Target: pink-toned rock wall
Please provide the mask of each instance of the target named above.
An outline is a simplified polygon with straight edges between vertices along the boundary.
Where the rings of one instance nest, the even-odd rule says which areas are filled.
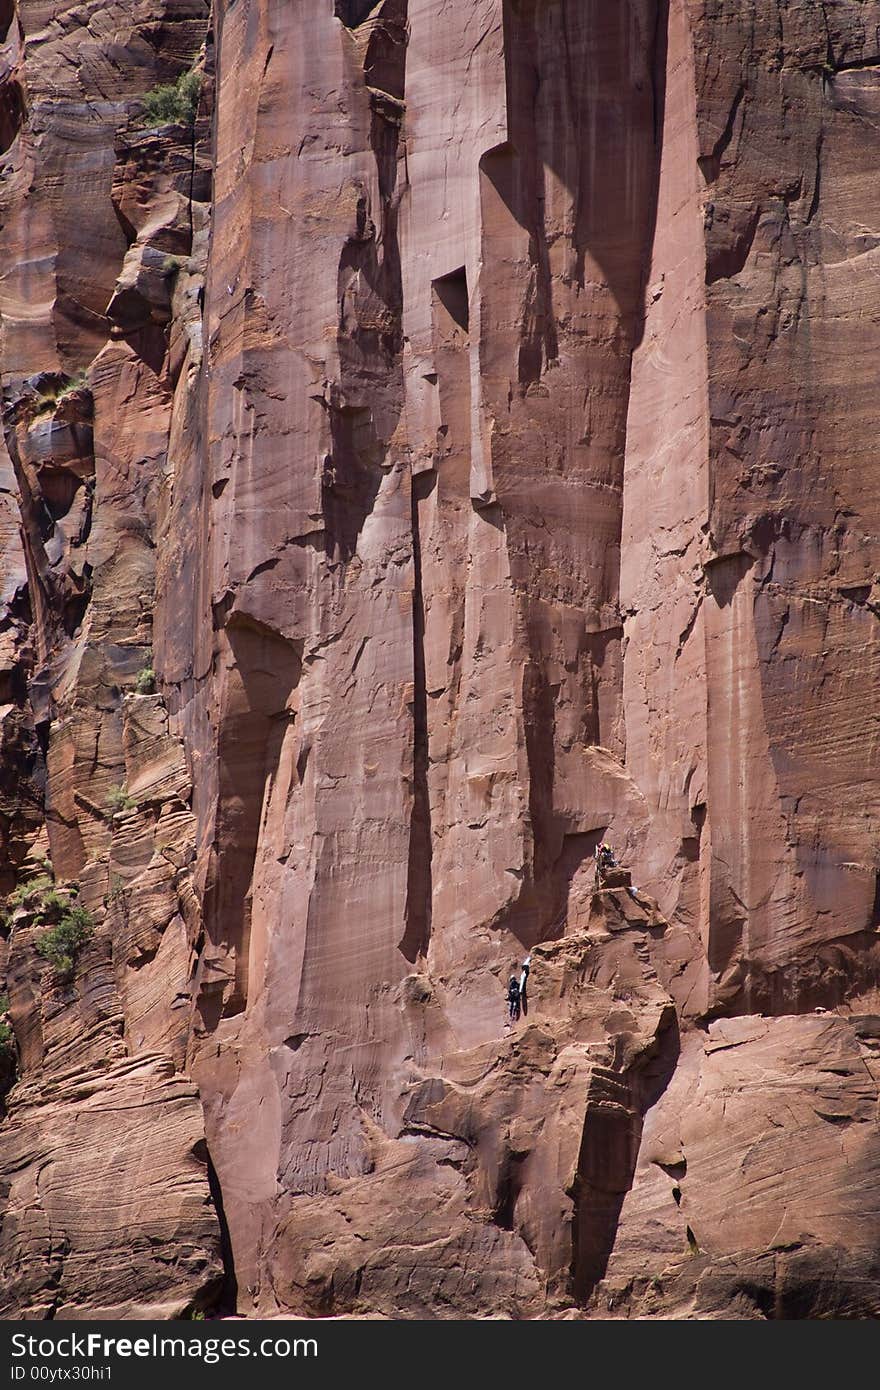
[[[879,1232],[868,1198],[877,1173],[877,520],[872,359],[880,4],[713,0],[307,0],[161,0],[82,7],[21,2],[3,44],[0,338],[7,468],[0,496],[4,612],[0,872],[10,889],[48,852],[58,885],[77,884],[96,929],[63,988],[39,955],[40,900],[12,910],[1,943],[19,1066],[0,1129],[0,1168],[15,1176],[0,1237],[10,1316],[174,1316],[207,1306],[249,1314],[561,1317],[876,1317]],[[195,65],[202,79],[196,121],[143,128],[143,93]],[[84,1195],[63,1153],[82,1129],[100,1180]],[[524,1013],[506,1024],[505,981],[533,953]],[[135,1104],[126,1140],[108,1157],[97,1117]],[[597,885],[592,853],[608,837],[628,871]],[[167,1251],[166,1277],[132,1253],[130,1227]],[[140,1153],[154,1155],[131,1207],[115,1203]],[[85,1273],[96,1241],[113,1251],[103,1282]]]
[[[0,361],[3,389],[3,761],[1,813],[4,888],[35,883],[33,896],[6,904],[0,954],[16,1048],[4,1050],[0,1251],[4,1317],[175,1317],[215,1297],[222,1280],[221,1233],[212,1197],[201,1104],[184,1066],[189,1026],[189,984],[200,918],[189,865],[195,851],[190,774],[161,695],[151,691],[158,499],[169,464],[169,431],[179,368],[166,349],[173,294],[182,296],[205,196],[207,113],[194,128],[139,129],[145,92],[189,67],[204,45],[210,9],[202,0],[80,5],[21,1],[0,38],[0,107],[6,113],[0,186]],[[77,900],[95,926],[67,979],[37,949],[62,908]],[[33,874],[48,865],[56,884],[47,894]],[[10,534],[4,522],[13,497],[20,525]]]
[[[876,615],[870,604],[876,574],[877,486],[871,461],[869,368],[875,325],[863,313],[877,198],[867,168],[877,27],[867,6],[830,7],[827,36],[801,11],[783,15],[767,4],[754,26],[732,5],[671,11],[664,167],[647,297],[645,339],[634,358],[625,493],[623,604],[626,620],[627,760],[653,811],[641,872],[663,905],[703,944],[708,973],[683,985],[697,1012],[714,1003],[744,1011],[832,1004],[875,987],[877,907],[876,779],[869,750],[877,711]]]

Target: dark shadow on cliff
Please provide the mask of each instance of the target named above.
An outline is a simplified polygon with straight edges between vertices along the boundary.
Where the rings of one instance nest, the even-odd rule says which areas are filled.
[[[373,207],[368,187],[359,186],[354,222],[340,254],[337,276],[337,349],[340,374],[323,403],[329,414],[331,447],[323,463],[322,498],[328,557],[346,563],[353,558],[361,531],[374,506],[383,477],[392,462],[387,453],[403,408],[402,331],[403,294],[398,231],[398,175],[407,38],[407,0],[386,0],[378,10],[362,66],[347,32],[343,40],[345,62],[352,67],[352,89],[363,88],[367,100],[359,115],[364,127],[358,133],[375,158],[377,202]],[[335,13],[348,28],[358,26],[376,6],[366,6],[358,0],[337,0]]]
[[[608,510],[599,535],[606,555],[601,593],[584,592],[584,606],[614,602],[619,588],[617,555],[622,517],[622,455],[630,358],[644,333],[645,295],[656,225],[665,118],[668,0],[627,0],[616,6],[600,0],[505,0],[503,11],[508,139],[482,156],[484,265],[483,296],[490,304],[509,290],[506,280],[496,295],[492,273],[523,281],[522,309],[513,346],[509,407],[517,429],[532,430],[540,449],[542,405],[531,406],[525,397],[554,395],[554,367],[561,365],[560,335],[568,334],[564,357],[570,358],[573,334],[559,323],[561,286],[614,321],[594,343],[585,327],[583,347],[607,369],[619,394],[596,450],[576,458],[569,442],[565,465]],[[568,822],[555,811],[556,712],[561,686],[547,676],[555,639],[542,605],[534,602],[535,570],[543,556],[532,559],[531,538],[518,498],[528,485],[515,452],[505,455],[503,431],[497,465],[493,458],[498,520],[522,569],[515,577],[528,639],[522,710],[529,772],[529,821],[533,838],[532,861],[517,902],[503,911],[493,926],[511,929],[525,947],[560,933],[570,882],[594,847],[601,827],[571,836]],[[584,613],[585,711],[578,737],[587,747],[607,740],[599,715],[599,683],[613,679],[612,665],[622,637],[621,629],[593,632]],[[553,185],[562,185],[569,194],[571,223],[563,228]],[[573,477],[548,478],[547,489],[570,486]],[[547,215],[552,198],[555,221]]]
[[[0,0],[0,43],[6,43],[13,20],[16,19],[16,11],[15,0]]]
[[[437,482],[437,474],[433,471],[412,477],[412,520],[414,583],[413,606],[413,805],[411,821],[405,916],[406,928],[398,948],[411,965],[427,951],[431,930],[433,892],[432,853],[432,826],[428,780],[429,756],[425,647],[425,621],[419,513],[419,503],[427,499]]]
[[[519,361],[519,381],[522,387],[539,378],[542,363],[557,358],[556,323],[553,311],[548,232],[545,223],[545,166],[569,190],[574,206],[572,277],[584,289],[588,255],[597,263],[616,302],[631,351],[640,344],[644,326],[644,293],[655,231],[665,114],[668,0],[640,7],[627,0],[613,6],[602,0],[505,0],[503,14],[509,141],[484,155],[480,167],[517,223],[528,233],[533,279]],[[646,78],[631,79],[633,44],[642,41],[647,51]],[[651,32],[640,34],[633,9],[645,8]],[[641,167],[632,181],[626,158],[639,158]],[[568,120],[571,139],[559,139],[559,122]],[[620,130],[630,136],[621,159]],[[630,205],[630,184],[638,191]]]
[[[324,463],[322,502],[328,557],[346,563],[355,557],[359,535],[373,509],[383,478],[394,462],[389,452],[404,405],[403,348],[403,290],[398,228],[400,162],[408,31],[408,0],[386,0],[380,5],[362,0],[335,0],[334,13],[349,30],[374,16],[361,72],[353,72],[352,84],[365,83],[369,101],[367,141],[375,159],[378,201],[374,207],[365,188],[358,198],[354,224],[340,256],[337,279],[339,380],[325,402],[330,418],[331,449]],[[413,594],[412,802],[404,932],[398,948],[410,964],[427,951],[432,926],[432,837],[428,782],[428,727],[424,640],[425,625],[419,507],[436,483],[436,474],[428,473],[411,479]],[[460,319],[462,311],[460,287],[456,280],[438,290]],[[353,48],[345,48],[347,62],[360,65]]]
[[[220,1317],[234,1315],[237,1311],[238,1287],[232,1245],[225,1212],[221,1185],[209,1151],[206,1144],[205,1150],[209,1188],[218,1220],[220,1232],[220,1247],[224,1273],[221,1287],[216,1295],[212,1310],[215,1316]]]
[[[644,1116],[663,1094],[674,1073],[680,1052],[680,1036],[676,1012],[671,1003],[661,1018],[653,1046],[628,1073],[595,1067],[591,1078],[577,1170],[571,1192],[573,1203],[571,1289],[578,1303],[586,1303],[599,1281],[604,1277],[615,1244],[622,1205],[632,1185],[641,1141]]]
[[[353,30],[359,27],[368,17],[376,5],[376,0],[334,0],[334,16],[340,20],[347,28]]]
[[[232,612],[224,625],[232,662],[226,676],[218,733],[219,790],[212,857],[204,897],[205,932],[219,965],[211,971],[211,949],[206,950],[200,982],[199,1011],[209,1031],[223,1015],[238,1013],[246,1006],[252,881],[267,782],[277,767],[281,744],[290,715],[286,704],[301,675],[302,649],[248,615]],[[234,977],[229,975],[230,963],[222,963],[227,955],[234,961]],[[222,1011],[217,994],[222,991]]]

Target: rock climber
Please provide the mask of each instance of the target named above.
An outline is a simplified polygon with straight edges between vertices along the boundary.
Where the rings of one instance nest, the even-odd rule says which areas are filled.
[[[530,969],[531,957],[529,954],[523,961],[521,971],[518,988],[519,992],[520,1006],[523,1012],[527,1012],[527,982]]]
[[[616,860],[609,842],[603,842],[596,847],[595,854],[597,871],[599,876],[603,877],[608,870],[616,867]]]
[[[520,1012],[520,986],[515,974],[511,974],[507,988],[508,1015],[510,1022],[514,1022],[519,1018]]]

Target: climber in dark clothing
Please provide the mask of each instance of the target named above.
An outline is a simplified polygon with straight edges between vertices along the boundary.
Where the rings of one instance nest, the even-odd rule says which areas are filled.
[[[523,960],[519,983],[519,993],[521,1012],[526,1015],[528,1011],[527,994],[527,982],[530,969],[531,959],[530,955]]]
[[[511,975],[509,981],[507,989],[508,1013],[510,1022],[514,1022],[519,1018],[520,1012],[520,986],[515,975]]]
[[[616,861],[611,846],[606,842],[596,846],[595,853],[597,877],[600,881],[607,871],[616,867]]]

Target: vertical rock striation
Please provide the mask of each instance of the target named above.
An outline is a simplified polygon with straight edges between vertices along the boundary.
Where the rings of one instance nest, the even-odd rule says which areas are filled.
[[[2,374],[0,887],[12,891],[0,954],[17,1046],[0,1129],[4,1311],[11,1316],[179,1316],[217,1306],[246,1314],[563,1317],[874,1317],[880,1232],[869,1208],[878,1162],[877,483],[872,464],[876,118],[880,4],[858,0],[792,7],[773,0],[466,0],[151,0],[70,5],[19,0],[0,39],[0,370]],[[37,951],[57,895],[77,891],[94,927],[65,979]],[[152,124],[149,90],[193,71],[199,100]],[[504,984],[528,951],[533,969],[522,1017],[505,1027]],[[629,870],[596,884],[593,851],[609,837]]]
[[[200,925],[189,864],[195,848],[189,772],[161,695],[150,694],[158,503],[181,364],[168,354],[167,324],[185,325],[182,283],[207,210],[208,105],[198,120],[141,129],[145,93],[199,61],[207,76],[208,6],[200,0],[167,3],[21,4],[9,7],[3,45],[4,165],[0,204],[3,275],[0,304],[6,492],[18,502],[20,530],[4,549],[3,635],[8,687],[4,707],[4,880],[23,883],[4,920],[3,966],[16,1047],[17,1082],[7,1096],[3,1128],[2,1309],[10,1317],[172,1317],[214,1299],[223,1279],[218,1223],[210,1192],[202,1113],[196,1088],[184,1070],[191,963]],[[69,971],[53,966],[37,948],[75,893],[92,929]]]

